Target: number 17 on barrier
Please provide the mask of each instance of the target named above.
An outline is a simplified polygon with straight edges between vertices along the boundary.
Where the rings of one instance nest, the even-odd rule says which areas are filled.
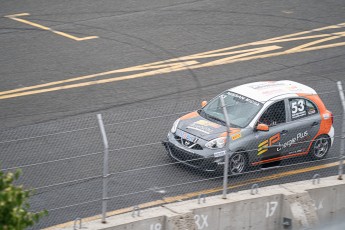
[[[275,202],[267,202],[266,205],[266,218],[273,216],[278,206],[278,202],[274,201]]]

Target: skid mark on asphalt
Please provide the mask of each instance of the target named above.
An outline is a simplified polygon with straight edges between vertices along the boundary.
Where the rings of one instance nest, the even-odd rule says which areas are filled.
[[[103,72],[42,84],[19,88],[0,92],[0,100],[43,93],[82,87],[134,79],[187,70],[211,67],[245,61],[297,53],[313,51],[338,47],[345,46],[345,41],[342,40],[345,38],[345,23],[339,24],[282,36],[260,41],[215,50],[191,55],[137,66]],[[97,79],[99,80],[85,81],[89,79]],[[112,75],[120,75],[115,77]],[[14,17],[12,19],[19,19]],[[113,77],[107,78],[109,76]]]
[[[42,25],[30,21],[23,19],[17,17],[25,16],[29,16],[31,14],[27,13],[19,13],[21,14],[8,15],[4,17],[6,17],[19,22],[30,25],[31,26],[44,30],[46,30],[59,35],[62,36],[63,36],[76,41],[81,41],[93,39],[98,38],[98,36],[94,36],[82,37],[82,38],[71,35],[64,32],[58,31]]]
[[[272,175],[266,176],[259,178],[255,178],[235,183],[228,186],[228,189],[232,189],[237,188],[256,183],[268,181],[299,174],[328,168],[338,166],[340,162],[333,162],[325,164],[309,167],[308,168],[296,169],[285,172],[279,173]],[[200,194],[204,194],[206,195],[216,193],[222,191],[223,187],[214,188],[193,192],[172,197],[166,197],[160,200],[153,201],[137,205],[142,209],[145,208],[153,207],[158,205],[162,205],[188,199],[195,198]],[[116,210],[108,212],[106,216],[108,217],[125,213],[131,212],[134,208],[132,207],[125,208]],[[46,230],[68,227],[73,226],[74,222],[73,221],[46,228]],[[83,223],[96,220],[101,219],[101,214],[96,216],[89,217],[87,218],[83,218]]]

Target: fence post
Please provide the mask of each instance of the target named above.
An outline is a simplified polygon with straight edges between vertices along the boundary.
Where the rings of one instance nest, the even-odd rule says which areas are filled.
[[[108,199],[107,195],[108,185],[109,168],[108,170],[108,157],[109,151],[108,142],[101,114],[97,114],[98,123],[99,125],[102,136],[104,147],[103,169],[103,187],[102,206],[102,223],[106,223],[107,201]]]
[[[345,98],[343,89],[341,81],[338,81],[337,84],[340,97],[342,105],[343,110],[342,123],[341,143],[340,149],[339,160],[340,158],[339,166],[338,179],[341,180],[342,180],[343,174],[344,153],[345,149]]]
[[[229,160],[230,148],[230,124],[228,115],[226,107],[223,96],[222,94],[220,97],[221,105],[222,109],[223,107],[223,111],[225,119],[227,131],[226,143],[225,156],[224,168],[223,185],[223,193],[222,198],[225,199],[227,198],[228,177]]]

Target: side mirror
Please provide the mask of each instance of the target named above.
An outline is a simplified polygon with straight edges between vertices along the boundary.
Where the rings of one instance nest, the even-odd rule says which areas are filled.
[[[202,101],[201,104],[202,107],[205,107],[207,105],[207,101]]]
[[[265,131],[265,132],[269,131],[269,126],[265,124],[260,123],[260,124],[257,125],[256,130],[259,131]]]

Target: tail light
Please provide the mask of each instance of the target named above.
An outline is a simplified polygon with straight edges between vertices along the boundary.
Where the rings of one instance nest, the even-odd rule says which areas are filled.
[[[334,120],[333,114],[334,113],[330,112],[332,124],[333,124]]]

